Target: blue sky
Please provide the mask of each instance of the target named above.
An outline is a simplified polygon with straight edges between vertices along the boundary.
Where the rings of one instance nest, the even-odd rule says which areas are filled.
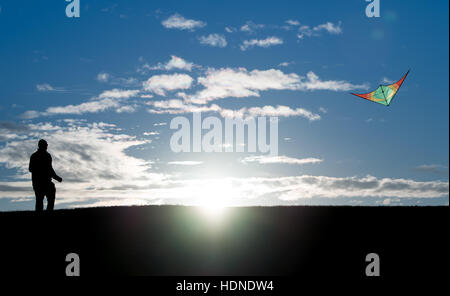
[[[42,137],[47,139],[57,172],[65,179],[58,185],[56,208],[84,206],[146,204],[265,205],[318,204],[370,205],[448,205],[449,79],[448,1],[381,1],[381,18],[368,18],[365,14],[366,1],[81,1],[81,18],[67,18],[65,14],[66,1],[0,1],[0,210],[33,209],[34,199],[27,167],[29,156],[36,148],[37,140]],[[169,128],[171,119],[179,115],[191,118],[193,109],[204,110],[203,117],[216,116],[222,119],[239,110],[242,116],[276,114],[279,118],[279,158],[273,158],[257,153],[173,153],[168,143],[174,131]],[[386,107],[352,96],[350,92],[368,93],[379,85],[398,81],[410,69],[410,73],[390,107]]]

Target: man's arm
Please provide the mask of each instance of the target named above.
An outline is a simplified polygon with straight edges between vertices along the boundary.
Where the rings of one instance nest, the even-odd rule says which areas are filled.
[[[52,166],[52,158],[50,155],[50,171],[51,169],[52,178],[58,181],[58,182],[62,182],[62,178],[61,177],[57,175]]]
[[[29,172],[30,172],[32,173],[34,168],[33,161],[34,163],[33,158],[33,154],[30,158],[29,167]]]

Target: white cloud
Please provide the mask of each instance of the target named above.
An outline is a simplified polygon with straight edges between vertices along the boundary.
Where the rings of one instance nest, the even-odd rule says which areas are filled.
[[[150,101],[145,104],[155,107],[157,109],[148,109],[148,113],[159,114],[179,114],[199,112],[208,112],[213,111],[217,112],[221,110],[220,106],[215,105],[207,106],[201,106],[189,104],[185,104],[182,100],[174,99],[169,100],[159,101]]]
[[[299,21],[295,20],[289,20],[285,21],[286,23],[292,26],[296,26],[300,25]]]
[[[342,178],[322,176],[305,176],[292,177],[284,178],[286,192],[280,193],[279,198],[283,200],[296,200],[304,198],[323,197],[331,198],[340,197],[388,197],[411,198],[426,198],[448,196],[448,182],[434,181],[423,182],[405,179],[378,178],[371,176],[361,178],[355,177],[346,177]]]
[[[219,69],[210,69],[206,72],[206,76],[198,78],[198,83],[206,88],[193,95],[189,96],[188,100],[198,104],[203,104],[209,101],[229,97],[240,97],[259,96],[259,91],[274,89],[279,90],[287,89],[294,90],[299,87],[300,80],[299,76],[293,73],[289,74],[285,74],[281,71],[276,69],[247,71],[245,68],[231,69],[233,68],[223,68]]]
[[[293,109],[287,106],[280,106],[272,107],[274,106],[253,107],[247,108],[245,107],[238,110],[226,109],[214,104],[208,106],[187,104],[181,100],[173,99],[172,100],[158,101],[151,101],[146,103],[152,106],[156,109],[148,109],[148,112],[154,114],[179,114],[199,112],[214,112],[218,113],[225,118],[240,118],[253,117],[268,116],[287,117],[294,116],[303,117],[311,121],[318,120],[322,117],[319,115],[302,108]]]
[[[255,117],[262,116],[283,117],[298,116],[306,118],[312,121],[321,119],[320,115],[311,112],[303,108],[299,108],[293,109],[287,106],[280,106],[275,107],[271,106],[257,107],[252,107],[248,109],[249,115]]]
[[[230,97],[240,98],[253,96],[260,97],[260,91],[273,90],[300,90],[304,91],[309,90],[322,90],[345,91],[356,89],[367,89],[369,85],[355,85],[345,81],[336,81],[332,80],[326,81],[322,81],[314,72],[308,72],[305,78],[294,73],[286,74],[281,71],[276,69],[247,71],[249,70],[242,68],[235,69],[229,68],[224,68],[220,69],[210,69],[206,72],[206,76],[197,78],[199,84],[205,88],[192,95],[183,94],[183,98],[188,102],[199,104],[205,104],[210,101]]]
[[[370,87],[366,84],[355,85],[345,81],[334,81],[332,80],[328,81],[324,81],[320,80],[318,76],[313,72],[308,72],[306,77],[306,81],[302,82],[302,87],[306,90],[322,90],[343,91],[347,91],[355,89],[367,89]]]
[[[109,74],[105,72],[102,72],[98,74],[96,78],[99,82],[108,82],[109,78],[110,78],[110,74]]]
[[[101,112],[112,108],[116,108],[117,112],[130,112],[132,107],[121,107],[121,100],[136,96],[139,92],[139,90],[127,90],[114,89],[102,92],[98,97],[95,97],[90,101],[75,105],[72,104],[64,106],[56,106],[47,108],[45,112],[40,112],[32,110],[27,111],[21,115],[22,118],[29,119],[36,118],[42,116],[47,116],[61,114],[77,114],[92,113]]]
[[[232,33],[236,31],[236,28],[232,27],[225,27],[225,31],[228,33]]]
[[[138,159],[132,158],[132,163],[126,169],[130,171],[135,180],[100,179],[93,182],[71,184],[67,183],[58,184],[58,194],[57,205],[71,203],[82,203],[86,206],[134,204],[176,204],[191,205],[202,199],[209,199],[213,196],[224,201],[228,205],[290,205],[301,204],[304,199],[326,198],[331,200],[337,198],[378,198],[395,200],[419,198],[425,198],[448,197],[448,182],[436,181],[417,181],[405,179],[377,178],[372,176],[362,177],[336,177],[307,175],[263,178],[259,177],[239,178],[226,177],[220,178],[195,179],[191,178],[183,179],[175,179],[171,176],[148,173],[134,174],[133,167],[137,168],[142,173],[142,166],[133,164]],[[26,182],[0,182],[0,197],[9,197],[20,198],[33,196],[28,179]],[[127,159],[118,156],[121,166]]]
[[[25,190],[14,192],[4,192],[0,189],[0,197],[16,197],[33,196],[29,181],[28,164],[30,155],[36,150],[38,139],[45,138],[49,144],[49,150],[52,155],[55,171],[65,179],[63,183],[57,185],[58,189],[58,203],[65,202],[114,196],[118,197],[126,195],[127,191],[131,193],[134,186],[160,186],[165,177],[164,175],[151,172],[151,162],[127,155],[125,151],[129,148],[145,144],[149,141],[138,140],[134,137],[124,134],[118,134],[114,125],[102,123],[83,123],[79,121],[72,121],[66,125],[38,124],[29,126],[29,130],[26,134],[27,138],[23,140],[12,141],[0,146],[0,162],[9,168],[17,170],[16,181],[6,182],[12,186],[19,186],[24,183]],[[109,191],[101,190],[102,187],[113,188]]]
[[[324,30],[331,34],[340,34],[342,33],[341,22],[340,22],[336,25],[331,22],[327,22],[327,23],[316,26],[312,29],[315,31],[322,31]]]
[[[170,61],[169,61],[164,65],[164,69],[168,70],[177,69],[191,71],[194,66],[194,64],[174,55],[172,55]]]
[[[302,39],[306,36],[308,37],[312,36],[313,33],[311,29],[308,25],[304,25],[299,28],[299,34],[296,36],[300,39]]]
[[[290,65],[292,63],[290,62],[283,62],[278,65],[280,67],[286,67]]]
[[[303,39],[304,37],[319,36],[321,31],[326,31],[327,33],[336,35],[338,34],[342,34],[343,31],[341,27],[341,22],[340,22],[336,25],[331,22],[326,22],[328,23],[321,24],[316,26],[312,28],[308,25],[304,25],[299,27],[299,34],[296,36],[300,39]]]
[[[148,144],[149,142],[120,132],[115,125],[101,122],[89,123],[78,120],[65,120],[63,124],[40,123],[26,126],[3,124],[1,129],[22,137],[0,142],[0,163],[10,169],[16,170],[11,181],[0,181],[0,198],[9,198],[20,199],[33,197],[28,170],[29,156],[36,150],[37,142],[41,137],[47,140],[56,172],[64,178],[64,182],[57,185],[58,195],[57,206],[141,204],[161,203],[166,204],[174,203],[191,204],[198,198],[210,198],[213,193],[223,189],[226,194],[226,201],[236,205],[250,204],[260,205],[266,201],[270,204],[295,204],[303,199],[320,198],[365,198],[400,199],[448,197],[449,191],[449,181],[420,181],[398,178],[379,178],[369,175],[365,177],[338,177],[305,175],[277,177],[262,177],[202,179],[186,178],[154,172],[150,161],[131,156],[127,152],[130,148]],[[315,159],[300,159],[281,156],[272,158],[256,158],[251,162],[300,164],[305,163],[320,163]],[[186,165],[195,163],[171,161],[172,164]]]
[[[154,131],[150,131],[152,132],[144,132],[143,135],[148,136],[158,135],[161,133]]]
[[[143,83],[144,90],[148,91],[153,92],[161,96],[165,96],[165,91],[171,91],[179,89],[187,89],[191,87],[193,80],[189,75],[185,74],[173,74],[171,75],[155,75],[153,76]]]
[[[114,76],[110,74],[105,72],[102,72],[98,74],[97,73],[96,80],[102,83],[108,83],[112,85],[117,85],[126,87],[137,86],[139,83],[137,79],[133,77],[124,78],[122,77],[114,77]]]
[[[25,119],[33,119],[38,117],[41,116],[41,113],[37,111],[33,110],[29,110],[20,115],[20,118]]]
[[[422,172],[438,174],[443,175],[448,175],[449,171],[447,166],[436,164],[423,164],[425,165],[421,165],[415,168],[415,170]]]
[[[203,164],[203,162],[201,161],[172,161],[167,163],[170,165],[174,165],[189,166],[193,166]]]
[[[271,46],[283,44],[283,40],[278,37],[272,36],[265,39],[257,40],[259,39],[245,40],[244,40],[242,46],[241,44],[240,48],[243,52],[249,48],[256,46],[266,48]]]
[[[261,164],[294,164],[298,165],[309,164],[319,163],[323,161],[322,159],[314,158],[301,158],[303,159],[289,157],[285,156],[268,156],[262,155],[264,156],[252,156],[246,157],[240,161],[243,163],[250,163],[255,162]]]
[[[113,79],[112,78],[111,83],[112,85],[127,86],[125,87],[138,86],[139,84],[139,80],[133,77],[124,78],[122,77],[118,77]]]
[[[174,14],[167,19],[162,22],[162,25],[166,28],[171,29],[188,30],[192,31],[198,28],[201,28],[207,25],[206,24],[205,22],[189,19],[184,18],[182,15],[178,14]]]
[[[40,115],[43,116],[53,115],[60,114],[73,114],[94,113],[104,111],[111,108],[119,107],[120,105],[119,100],[108,98],[98,100],[82,103],[78,105],[71,105],[51,107],[47,108],[45,112],[41,112]]]
[[[146,99],[152,98],[155,96],[148,94],[143,94],[141,95],[140,96],[140,97]]]
[[[128,105],[124,105],[126,106],[122,106],[116,109],[116,112],[119,113],[132,113],[136,111],[136,107],[134,106]]]
[[[227,46],[227,42],[225,37],[224,35],[216,34],[211,34],[207,36],[203,36],[199,37],[199,40],[201,44],[209,45],[215,47],[225,47]]]
[[[141,66],[138,70],[138,72],[142,73],[146,73],[148,69],[149,70],[167,70],[167,71],[176,69],[179,70],[183,70],[190,71],[195,67],[199,67],[193,63],[187,61],[180,57],[171,54],[171,58],[168,62],[164,63],[159,63],[155,66],[150,66],[149,64],[145,64]]]
[[[60,87],[54,87],[47,83],[42,83],[44,84],[38,84],[36,85],[36,89],[41,92],[64,92],[65,90],[64,88]]]
[[[395,81],[390,79],[386,77],[383,77],[383,79],[381,81],[382,84],[391,84],[395,83]]]
[[[328,110],[327,109],[323,107],[319,107],[319,111],[324,114],[328,113]]]
[[[247,21],[245,25],[241,26],[240,30],[244,32],[251,33],[252,33],[256,30],[261,29],[265,27],[265,25],[261,24],[255,24],[255,23],[251,21]]]
[[[37,84],[36,87],[38,91],[42,91],[43,92],[48,91],[52,91],[56,90],[49,84],[46,83],[42,84]]]
[[[97,97],[101,99],[106,98],[113,98],[120,99],[134,97],[138,95],[139,94],[139,90],[127,90],[115,89],[111,89],[113,90],[104,91]]]

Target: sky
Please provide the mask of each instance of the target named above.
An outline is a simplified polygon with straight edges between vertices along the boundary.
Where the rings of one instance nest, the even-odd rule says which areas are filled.
[[[47,139],[55,170],[65,180],[57,185],[56,208],[126,205],[176,204],[209,206],[334,205],[449,205],[449,30],[448,1],[380,1],[380,18],[368,18],[365,13],[368,3],[362,0],[337,1],[96,1],[80,0],[80,18],[67,18],[65,1],[0,1],[0,211],[34,209],[34,198],[28,164],[40,138]],[[212,115],[223,122],[228,118],[278,117],[278,156],[258,152],[173,152],[169,143],[176,130],[170,128],[171,120],[179,115],[193,121],[193,112],[201,112],[202,119]],[[380,85],[397,82],[410,69],[410,73],[389,108],[349,94],[370,92]]]

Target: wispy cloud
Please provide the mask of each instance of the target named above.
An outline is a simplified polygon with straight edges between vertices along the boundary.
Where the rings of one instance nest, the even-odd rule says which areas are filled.
[[[182,15],[178,14],[174,14],[162,22],[162,25],[166,28],[171,29],[188,30],[192,31],[198,28],[201,28],[207,25],[205,22],[191,19],[187,19],[182,16]]]
[[[246,157],[241,160],[242,163],[251,163],[255,162],[261,164],[293,164],[297,165],[312,164],[319,163],[323,161],[322,159],[314,158],[300,158],[302,159],[283,156],[268,156],[262,155],[264,156],[252,156]]]
[[[241,118],[265,116],[290,117],[303,117],[311,121],[318,120],[322,117],[319,115],[302,108],[293,108],[286,106],[275,106],[251,107],[249,108],[245,107],[236,110],[223,108],[215,104],[209,106],[188,104],[181,100],[171,99],[172,100],[158,101],[151,101],[146,103],[155,109],[148,109],[148,112],[154,114],[181,114],[199,112],[214,112],[218,113],[225,118]]]
[[[29,126],[29,130],[26,134],[26,139],[18,141],[11,141],[6,145],[0,147],[0,163],[6,164],[9,168],[16,168],[19,174],[15,177],[28,179],[28,166],[29,156],[37,149],[37,142],[41,137],[46,139],[53,157],[55,170],[69,182],[62,183],[62,191],[73,189],[82,196],[81,192],[90,188],[94,188],[108,184],[125,184],[134,180],[139,180],[151,178],[147,171],[151,168],[151,163],[128,155],[124,151],[131,147],[148,143],[143,140],[138,140],[134,137],[123,134],[117,134],[115,125],[100,122],[96,123],[84,123],[80,121],[70,121],[64,125],[56,125],[49,123],[41,123]],[[67,195],[66,191],[63,195]]]
[[[340,21],[337,25],[331,22],[327,22],[327,23],[322,24],[312,27],[305,25],[300,26],[298,30],[299,32],[297,36],[299,39],[303,39],[304,37],[319,36],[321,31],[324,31],[330,34],[337,35],[337,34],[341,34],[343,33],[342,26],[341,28],[342,23]]]
[[[200,165],[204,163],[201,161],[172,161],[167,163],[170,165],[176,165],[187,166],[191,166]]]
[[[41,123],[29,125],[25,128],[9,124],[1,125],[12,132],[17,133],[26,138],[9,140],[0,146],[0,163],[17,172],[12,181],[0,182],[0,197],[19,198],[34,196],[29,182],[28,163],[30,154],[35,151],[38,139],[45,138],[49,143],[54,162],[55,169],[67,182],[58,185],[58,204],[80,205],[96,205],[100,198],[104,205],[133,204],[149,204],[156,198],[162,203],[170,203],[174,196],[182,196],[185,205],[190,203],[199,197],[210,197],[212,192],[218,188],[230,188],[227,197],[238,205],[247,203],[252,200],[258,203],[261,198],[270,198],[272,204],[293,204],[304,199],[319,198],[380,198],[387,199],[448,197],[449,191],[448,181],[420,181],[398,178],[379,178],[369,175],[365,177],[338,177],[306,175],[275,177],[250,177],[246,178],[226,177],[208,180],[209,187],[204,187],[205,179],[181,179],[169,174],[154,173],[152,166],[152,162],[131,156],[127,152],[129,148],[147,144],[150,142],[123,133],[113,124],[98,122],[90,123],[74,120],[65,120],[63,124]],[[277,157],[259,157],[247,158],[246,162],[263,164],[276,163],[283,163],[296,165],[319,163],[323,160],[316,158],[296,158],[281,156]],[[171,165],[199,165],[198,161],[171,161]]]
[[[240,48],[243,51],[247,50],[247,49],[255,46],[260,47],[266,48],[271,46],[283,44],[283,40],[278,37],[273,36],[263,39],[258,39],[244,40]]]
[[[44,84],[38,84],[36,85],[36,89],[41,92],[58,92],[65,91],[65,89],[61,87],[54,87],[47,83],[42,83]]]
[[[264,28],[266,26],[263,24],[255,24],[255,23],[251,21],[247,21],[243,26],[241,26],[240,30],[244,32],[251,33],[252,33],[256,30]]]
[[[14,140],[23,139],[23,135],[20,135],[24,132],[25,132],[29,131],[29,127],[26,125],[19,124],[12,122],[7,121],[3,122],[0,122],[0,142],[5,141],[9,141]]]
[[[289,24],[287,25],[295,26],[299,26],[300,24],[300,22],[299,21],[290,19],[290,20],[285,21],[285,23]]]
[[[102,82],[108,82],[108,81],[110,78],[110,74],[109,74],[105,72],[100,72],[102,73],[97,74],[96,79],[97,81]]]
[[[185,74],[175,74],[169,75],[163,74],[165,75],[155,75],[151,77],[143,83],[143,89],[146,91],[152,92],[161,96],[165,96],[166,91],[172,91],[180,89],[187,89],[191,87],[193,80],[189,75]]]
[[[229,26],[225,27],[225,31],[228,33],[232,33],[237,31],[237,29],[233,27],[227,27]]]
[[[272,90],[295,90],[308,91],[320,90],[347,91],[355,89],[367,89],[368,85],[364,84],[356,85],[345,81],[333,80],[322,81],[313,71],[308,72],[305,78],[294,73],[287,74],[278,69],[260,70],[255,70],[249,71],[244,68],[233,69],[231,68],[224,68],[220,69],[209,69],[204,77],[198,77],[197,82],[205,88],[192,95],[184,95],[184,100],[197,104],[204,104],[210,101],[230,97],[235,97],[240,98],[254,96],[259,97],[261,91]]]
[[[312,29],[315,31],[325,31],[331,34],[340,34],[343,32],[341,26],[341,22],[340,22],[336,25],[331,22],[327,22],[327,23],[316,26]]]
[[[217,105],[205,106],[187,104],[181,100],[175,99],[169,99],[171,100],[157,101],[150,101],[145,104],[155,107],[152,109],[148,109],[147,111],[152,114],[181,114],[199,112],[218,112],[222,109]]]
[[[199,37],[200,44],[209,45],[213,47],[225,47],[227,46],[227,42],[225,37],[224,35],[216,34],[211,34],[207,36],[203,36]]]
[[[136,107],[138,106],[135,105],[125,105],[118,107],[116,110],[117,113],[132,113],[136,111]]]
[[[306,74],[306,80],[302,82],[302,88],[306,90],[322,90],[343,91],[347,91],[355,89],[368,89],[370,85],[366,84],[360,84],[356,85],[345,81],[333,81],[335,80],[324,81],[320,80],[318,76],[313,72],[311,71]]]
[[[114,77],[113,75],[106,72],[101,72],[97,74],[96,79],[98,81],[102,83],[107,83],[111,85],[114,85],[124,87],[134,87],[138,85],[139,85],[139,81],[136,78],[132,77],[126,77],[128,78],[120,77]]]
[[[238,98],[254,96],[259,96],[259,91],[274,89],[281,90],[287,89],[294,90],[299,87],[300,79],[296,74],[286,74],[279,70],[274,69],[264,70],[257,70],[249,71],[244,68],[233,69],[231,68],[224,68],[220,69],[209,69],[204,76],[198,78],[198,83],[205,88],[199,91],[195,94],[188,97],[187,100],[198,104],[203,104],[209,101],[229,97],[238,97]]]
[[[382,84],[391,84],[395,83],[395,81],[390,79],[386,77],[383,77],[381,81]]]
[[[139,94],[139,90],[127,90],[117,89],[114,89],[110,90],[104,91],[98,96],[100,99],[109,98],[116,98],[118,99],[134,97]]]
[[[292,64],[294,63],[292,62],[283,62],[277,65],[280,67],[287,67]]]
[[[146,63],[139,67],[137,71],[144,74],[148,72],[146,71],[153,70],[166,70],[168,71],[176,69],[176,70],[180,70],[191,71],[194,67],[200,67],[191,62],[189,62],[180,57],[173,55],[172,54],[170,60],[164,63],[159,63],[157,64],[158,65],[152,66],[147,63]]]
[[[441,165],[437,164],[423,164],[425,165],[421,165],[415,168],[415,170],[422,172],[431,173],[442,175],[448,175],[449,171],[448,166]]]
[[[306,118],[311,121],[313,121],[321,119],[320,115],[311,112],[305,109],[301,108],[292,109],[291,107],[278,105],[277,107],[270,106],[258,107],[254,107],[248,108],[249,115],[254,117],[261,116],[285,117],[302,117]]]
[[[44,116],[60,114],[78,114],[78,115],[86,113],[95,113],[103,111],[110,108],[119,107],[120,105],[119,101],[114,99],[108,98],[98,100],[82,103],[78,105],[70,105],[62,106],[50,107],[44,112],[39,115]]]
[[[31,119],[36,118],[42,116],[47,116],[61,114],[76,114],[78,115],[86,113],[92,113],[101,112],[113,108],[120,108],[116,111],[121,112],[129,112],[133,110],[129,109],[130,108],[120,109],[121,105],[121,100],[136,96],[139,92],[139,90],[126,90],[114,89],[112,90],[104,91],[97,97],[92,98],[91,101],[86,102],[76,105],[71,104],[64,106],[56,106],[47,108],[46,111],[42,112],[31,110],[27,111],[21,115],[22,118],[27,119]]]
[[[383,178],[379,179],[370,175],[362,178],[354,177],[345,177],[311,176],[303,175],[303,176],[283,178],[286,183],[284,187],[290,189],[280,193],[279,198],[282,200],[296,200],[305,198],[322,197],[332,198],[339,197],[388,197],[411,198],[425,198],[440,197],[448,195],[448,182],[435,181],[423,182],[405,179],[401,179]]]

